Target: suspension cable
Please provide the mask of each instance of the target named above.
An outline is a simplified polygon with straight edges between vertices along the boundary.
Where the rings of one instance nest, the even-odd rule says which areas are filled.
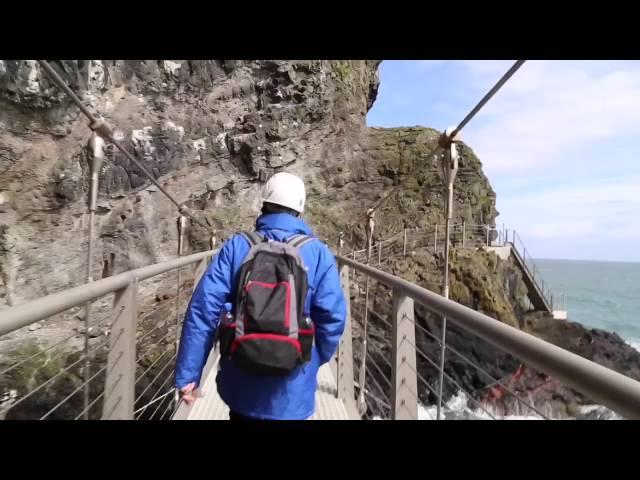
[[[525,60],[517,60],[512,66],[500,79],[459,124],[450,135],[450,138],[454,138],[467,124],[505,84],[525,62]]]
[[[526,61],[524,60],[517,60],[512,66],[498,81],[489,91],[463,119],[447,138],[450,142],[464,128],[487,103],[504,85]],[[393,194],[400,188],[401,188],[408,179],[414,177],[411,171],[404,179],[377,202],[371,209],[375,211]],[[434,155],[440,152],[443,147],[439,142],[438,146],[432,150],[425,156],[425,160],[427,161]]]
[[[72,101],[90,121],[90,128],[100,136],[111,142],[114,146],[142,171],[147,178],[178,208],[179,212],[189,217],[197,224],[206,229],[210,228],[202,222],[193,216],[185,204],[180,204],[154,177],[149,171],[114,138],[113,131],[111,127],[104,120],[93,115],[55,70],[44,60],[36,60],[39,64],[58,87],[65,92]]]

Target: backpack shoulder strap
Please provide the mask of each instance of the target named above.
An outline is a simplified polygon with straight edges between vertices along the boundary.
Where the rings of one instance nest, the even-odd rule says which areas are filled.
[[[308,243],[315,240],[315,237],[300,234],[296,234],[288,239],[286,243],[297,249],[299,249]]]
[[[242,231],[244,232],[239,232],[240,235],[244,237],[251,247],[255,246],[264,241],[264,239],[263,235],[257,232],[248,232]]]

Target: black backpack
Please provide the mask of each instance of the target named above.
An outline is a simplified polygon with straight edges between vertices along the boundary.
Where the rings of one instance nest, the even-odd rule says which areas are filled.
[[[307,273],[299,252],[300,247],[315,239],[304,235],[294,235],[284,243],[267,239],[257,232],[240,232],[251,247],[239,270],[233,296],[234,311],[228,321],[222,320],[220,331],[221,356],[229,358],[241,368],[248,372],[270,375],[287,375],[299,365],[310,360],[315,328],[310,318],[303,313],[308,287]]]

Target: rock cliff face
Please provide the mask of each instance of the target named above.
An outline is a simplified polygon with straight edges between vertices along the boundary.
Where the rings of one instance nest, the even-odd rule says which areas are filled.
[[[341,174],[350,181],[371,176],[376,170],[362,159],[366,141],[365,115],[377,96],[377,61],[107,61],[53,61],[53,65],[91,108],[104,116],[117,128],[116,135],[180,202],[186,202],[211,225],[210,231],[192,230],[192,247],[199,251],[207,245],[211,234],[221,239],[234,230],[249,227],[259,207],[259,188],[272,173],[285,169],[303,176],[308,184],[311,221],[323,213],[312,206],[324,203],[342,189]],[[84,118],[52,84],[34,61],[0,61],[0,226],[1,304],[8,305],[82,283],[86,248],[87,141],[90,133]],[[95,279],[105,271],[116,273],[171,257],[176,250],[175,209],[120,152],[109,146],[100,176],[97,254],[103,260],[93,266]]]
[[[190,233],[192,251],[208,248],[210,235],[222,239],[235,230],[250,227],[259,207],[259,189],[272,173],[285,169],[304,177],[308,190],[307,218],[320,236],[333,244],[339,231],[347,232],[346,241],[358,246],[364,242],[363,213],[391,186],[416,168],[434,144],[439,132],[424,128],[367,129],[364,117],[376,98],[378,84],[377,61],[53,61],[53,65],[92,110],[106,117],[117,129],[116,135],[180,202],[185,202],[211,227],[208,231],[194,224]],[[52,84],[34,61],[0,61],[0,305],[8,305],[83,283],[86,250],[87,142],[90,133],[83,116]],[[108,145],[100,179],[97,255],[94,278],[166,259],[176,253],[175,209],[125,157]],[[442,174],[433,159],[410,178],[401,194],[387,202],[378,215],[380,237],[406,226],[415,227],[442,221]],[[495,196],[472,150],[462,147],[460,185],[456,192],[456,216],[470,222],[491,223],[496,215]]]

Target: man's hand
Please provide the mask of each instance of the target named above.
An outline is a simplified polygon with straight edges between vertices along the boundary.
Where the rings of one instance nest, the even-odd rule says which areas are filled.
[[[179,392],[180,397],[188,406],[192,405],[196,398],[200,396],[197,391],[195,381],[185,386],[180,389]]]

